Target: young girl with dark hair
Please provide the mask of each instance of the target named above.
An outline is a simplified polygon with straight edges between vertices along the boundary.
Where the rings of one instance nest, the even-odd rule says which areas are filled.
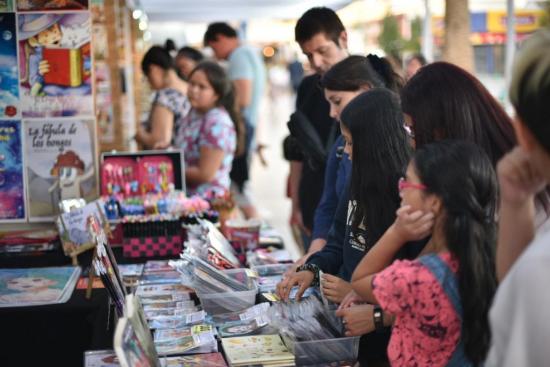
[[[222,67],[213,62],[205,61],[197,65],[190,75],[188,95],[191,106],[190,113],[181,119],[180,126],[181,126],[176,145],[183,149],[186,166],[185,172],[188,194],[203,193],[207,191],[224,191],[229,190],[230,181],[229,174],[234,155],[241,151],[243,146],[242,135],[243,131],[241,119],[236,111],[235,96],[232,84]]]
[[[401,93],[402,106],[405,117],[405,121],[412,129],[416,146],[420,147],[426,144],[443,139],[458,139],[473,142],[482,148],[489,157],[494,167],[501,158],[517,144],[511,120],[499,103],[480,82],[473,75],[453,64],[442,62],[437,62],[425,66],[416,73],[405,86]],[[548,219],[550,212],[549,190],[537,195],[537,227],[550,228],[550,223]]]
[[[495,215],[497,192],[496,176],[490,161],[481,148],[471,143],[456,141],[442,141],[418,148],[408,167],[405,177],[399,180],[401,203],[396,219],[373,249],[365,256],[353,274],[352,287],[361,300],[380,305],[384,312],[396,317],[387,354],[393,366],[477,366],[484,360],[490,344],[488,313],[497,284],[494,271]],[[424,236],[433,224],[432,236],[417,260],[396,261],[386,268],[407,242]]]
[[[341,112],[353,98],[370,89],[377,87],[385,87],[395,92],[399,92],[398,86],[402,85],[401,78],[392,70],[388,60],[371,55],[366,57],[354,55],[349,57],[338,63],[326,72],[321,80],[321,84],[324,89],[324,95],[330,106],[330,116],[339,121]],[[295,267],[289,271],[293,272],[313,254],[323,248],[327,241],[329,230],[333,222],[339,199],[349,178],[351,166],[348,156],[344,151],[345,140],[341,135],[336,141],[329,154],[327,161],[322,197],[315,212],[312,235],[312,242],[305,256],[296,262]],[[379,74],[375,69],[380,70]]]
[[[146,53],[142,60],[142,72],[146,77],[152,89],[156,91],[148,119],[143,125],[139,127],[135,137],[136,141],[142,145],[145,149],[163,149],[173,144],[178,131],[178,123],[179,119],[188,113],[190,107],[189,102],[186,96],[187,90],[187,85],[178,76],[175,70],[173,60],[169,53],[165,48],[158,46],[152,46]]]

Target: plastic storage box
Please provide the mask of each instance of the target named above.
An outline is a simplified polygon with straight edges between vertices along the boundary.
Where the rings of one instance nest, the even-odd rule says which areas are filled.
[[[251,269],[257,272],[260,277],[280,275],[284,274],[293,264],[270,264],[268,265],[262,265],[252,266]]]
[[[254,278],[249,277],[247,273],[250,270],[241,268],[239,269],[234,269],[223,271],[228,275],[233,278],[246,285],[249,290],[245,291],[223,292],[212,293],[196,292],[204,311],[211,315],[216,315],[224,313],[235,312],[241,311],[254,305],[258,291],[258,287]]]
[[[296,365],[324,365],[328,363],[339,362],[356,362],[358,355],[359,343],[360,337],[347,337],[299,342],[294,342],[283,334],[282,336],[286,345],[295,356],[295,361]]]

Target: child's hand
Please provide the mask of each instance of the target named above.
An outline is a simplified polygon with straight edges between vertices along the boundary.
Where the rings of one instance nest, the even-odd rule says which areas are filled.
[[[392,227],[395,232],[404,243],[423,239],[430,235],[434,224],[434,215],[430,212],[425,212],[418,210],[413,212],[410,205],[406,205],[399,208],[396,213],[397,217]]]
[[[374,305],[369,304],[355,306],[341,310],[337,310],[336,315],[342,317],[346,330],[345,336],[357,336],[366,334],[375,330],[375,327],[373,317],[373,311]]]
[[[351,290],[344,298],[340,304],[338,310],[342,310],[353,306],[364,301],[354,290]]]
[[[544,179],[532,164],[526,152],[521,147],[516,147],[509,153],[504,156],[497,164],[497,171],[499,183],[501,200],[511,205],[518,207],[532,200],[534,195],[545,187],[546,183]]]
[[[320,286],[323,287],[323,292],[326,298],[331,301],[335,303],[340,303],[349,292],[352,291],[351,284],[336,276],[329,274],[323,274]]]

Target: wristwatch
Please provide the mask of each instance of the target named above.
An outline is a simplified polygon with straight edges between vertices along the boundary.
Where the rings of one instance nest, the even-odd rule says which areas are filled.
[[[376,305],[375,305],[373,309],[373,318],[376,332],[380,332],[384,330],[383,313],[383,312],[380,306]]]
[[[316,264],[307,263],[297,268],[296,272],[303,271],[308,271],[312,272],[314,276],[311,286],[318,286],[320,281],[319,276],[319,268]]]

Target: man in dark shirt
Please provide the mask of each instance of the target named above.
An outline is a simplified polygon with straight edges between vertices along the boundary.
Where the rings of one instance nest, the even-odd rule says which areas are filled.
[[[324,150],[329,151],[339,134],[338,124],[329,116],[330,108],[320,84],[321,76],[334,65],[348,56],[347,47],[347,34],[341,21],[333,10],[321,6],[307,10],[298,21],[295,28],[295,38],[304,53],[307,57],[315,74],[304,78],[297,91],[296,109],[303,114],[318,137]],[[294,150],[294,154],[287,154],[290,164],[290,194],[292,202],[291,225],[297,225],[301,230],[306,252],[309,246],[314,214],[316,208],[322,195],[326,160],[322,162],[313,162],[307,147],[296,138],[294,143],[299,148]]]

